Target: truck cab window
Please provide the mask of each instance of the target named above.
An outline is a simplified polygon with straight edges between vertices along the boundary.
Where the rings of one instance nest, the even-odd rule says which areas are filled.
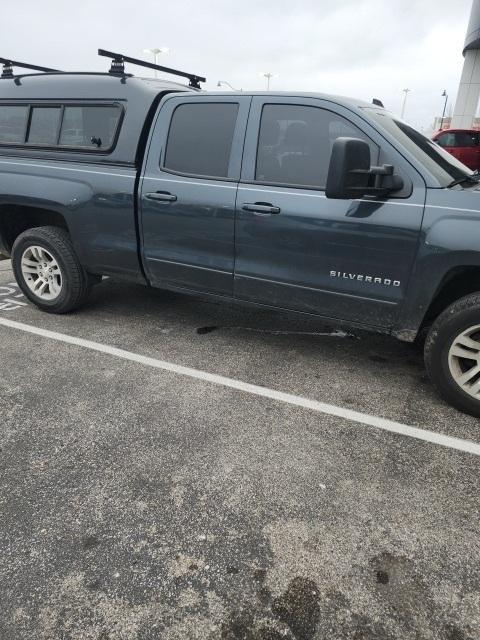
[[[56,145],[57,141],[59,124],[60,124],[61,111],[61,107],[32,107],[27,142],[31,144]]]
[[[164,169],[184,174],[223,178],[228,177],[228,171],[234,131],[239,107],[238,103],[204,103],[196,102],[188,104],[182,104],[177,107],[172,115],[166,148],[164,163]]]
[[[337,114],[320,108],[307,106],[270,104],[264,106],[262,113],[258,146],[255,179],[259,181],[278,184],[319,187],[325,187],[332,146],[336,138],[346,136],[364,139],[371,145],[372,162],[376,161],[378,154],[378,147],[371,141],[355,126]]]
[[[0,108],[0,143],[24,143],[26,126],[29,108],[28,106],[12,106],[2,105]]]

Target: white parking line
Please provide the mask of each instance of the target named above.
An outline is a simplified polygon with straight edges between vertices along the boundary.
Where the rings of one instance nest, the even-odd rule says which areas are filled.
[[[258,396],[264,397],[321,413],[338,417],[372,427],[410,437],[464,452],[480,456],[480,444],[415,427],[314,400],[252,384],[200,370],[145,356],[107,345],[10,320],[0,317],[0,325],[61,342],[81,347],[144,365],[152,367]]]
[[[23,293],[17,293],[18,289],[18,286],[16,282],[13,282],[6,285],[0,285],[0,311],[13,311],[18,309],[23,306],[27,306],[27,303],[17,299],[24,297]],[[9,296],[11,297],[4,297]]]

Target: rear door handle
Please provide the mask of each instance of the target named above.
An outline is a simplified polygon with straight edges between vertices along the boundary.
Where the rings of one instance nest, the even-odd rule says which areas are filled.
[[[271,203],[260,202],[256,203],[244,203],[241,208],[244,210],[262,214],[279,214],[281,210],[280,207],[274,206]]]
[[[165,191],[159,191],[155,192],[145,193],[146,198],[151,200],[169,202],[174,202],[177,200],[177,196]]]

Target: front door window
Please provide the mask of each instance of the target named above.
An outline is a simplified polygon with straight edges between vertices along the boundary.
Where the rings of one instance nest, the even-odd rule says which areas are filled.
[[[373,163],[377,159],[378,147],[365,136],[359,129],[336,113],[314,107],[297,105],[266,104],[263,108],[262,113],[255,172],[255,181],[272,184],[311,187],[325,189],[331,152],[335,140],[341,136],[361,138],[370,144]]]

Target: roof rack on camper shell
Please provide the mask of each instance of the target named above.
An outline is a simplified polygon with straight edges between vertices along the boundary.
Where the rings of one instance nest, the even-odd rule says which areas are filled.
[[[143,60],[130,57],[122,54],[99,49],[98,55],[110,58],[112,61],[109,73],[113,75],[125,75],[125,62],[170,74],[186,78],[189,80],[189,86],[196,89],[200,89],[200,82],[205,82],[206,78],[190,73],[175,69],[154,64]],[[34,71],[49,73],[66,73],[66,72],[46,67],[15,61],[11,59],[0,57],[0,64],[3,64],[3,69],[0,78],[14,78],[13,68],[18,67]]]
[[[43,72],[59,72],[59,70],[54,69],[22,62],[15,61],[11,59],[0,57],[0,64],[3,64],[3,68],[1,78],[14,78],[13,67],[19,67],[31,70]]]
[[[189,86],[193,88],[200,89],[200,82],[205,82],[206,78],[193,74],[148,62],[143,60],[130,57],[120,53],[116,53],[100,49],[98,51],[98,55],[107,57],[112,59],[111,67],[109,71],[110,74],[119,74],[123,75],[125,72],[124,64],[125,62],[170,74],[180,76],[189,79]]]

